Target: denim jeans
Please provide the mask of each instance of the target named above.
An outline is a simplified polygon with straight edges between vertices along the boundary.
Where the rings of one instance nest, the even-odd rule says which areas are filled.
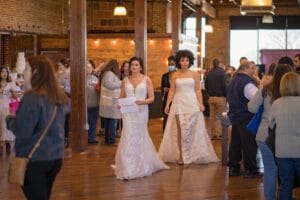
[[[264,188],[264,196],[266,200],[275,200],[276,198],[276,193],[277,173],[277,166],[275,162],[275,158],[273,153],[270,149],[266,144],[266,143],[261,141],[257,141],[257,144],[261,152],[264,168],[264,174],[263,178]]]
[[[291,200],[292,198],[292,192],[294,184],[295,172],[297,172],[298,180],[300,179],[300,158],[277,158],[279,174],[281,182],[279,194],[279,200]]]
[[[103,116],[102,120],[103,118],[105,133],[105,144],[114,144],[115,142],[116,131],[118,120],[119,119],[115,119],[105,118]]]
[[[88,141],[94,141],[96,137],[96,129],[97,123],[99,116],[99,107],[91,107],[93,108],[88,108],[88,122],[89,126],[88,135]]]

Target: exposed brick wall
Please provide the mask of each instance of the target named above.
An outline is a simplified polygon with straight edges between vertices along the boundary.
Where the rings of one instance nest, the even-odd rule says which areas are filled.
[[[235,8],[231,7],[223,8],[217,7],[217,19],[209,19],[208,23],[213,25],[215,32],[206,34],[206,56],[204,64],[205,67],[209,67],[212,60],[216,57],[222,58],[224,64],[229,63],[230,59],[230,41],[229,16],[240,16],[239,8]],[[296,7],[278,7],[275,11],[276,15],[300,15],[300,6]]]
[[[111,59],[117,59],[121,66],[124,60],[129,60],[134,54],[134,44],[132,38],[89,38],[87,41],[87,58],[91,58],[97,63],[102,60],[107,61]],[[148,40],[147,69],[147,75],[151,78],[153,82],[154,88],[159,88],[161,81],[161,75],[167,71],[167,59],[171,52],[170,37],[152,37]],[[56,58],[55,57],[53,50],[60,49],[67,49],[69,40],[62,38],[42,38],[40,40],[41,46],[41,50],[47,49],[51,53],[52,51],[52,57]],[[61,51],[57,51],[57,56],[61,56],[63,52]],[[44,51],[45,55],[48,53]]]
[[[97,39],[88,39],[87,46],[88,51],[87,54],[88,58],[92,58],[96,61],[102,60],[107,61],[110,59],[117,59],[121,65],[124,60],[129,60],[134,55],[134,44],[132,39],[120,38],[108,38],[104,39],[98,39],[99,44],[94,43]],[[152,38],[148,39],[147,46],[147,74],[153,82],[154,88],[159,88],[161,81],[161,75],[167,71],[167,59],[171,53],[170,38]],[[117,42],[114,45],[113,41]]]
[[[134,2],[125,2],[125,6],[127,10],[127,16],[113,16],[113,10],[116,5],[116,1],[111,2],[105,1],[87,1],[87,27],[88,31],[95,30],[101,32],[109,31],[118,32],[133,32],[134,28]],[[166,33],[166,14],[167,2],[148,2],[147,7],[147,27],[148,31],[158,33]]]
[[[3,65],[10,64],[10,61],[11,57],[9,53],[9,47],[10,35],[4,35],[2,36],[3,48]]]
[[[14,31],[27,32],[39,33],[54,34],[64,34],[67,32],[68,16],[67,10],[68,6],[68,0],[51,0],[53,1],[45,0],[12,0],[6,1],[2,0],[0,8],[0,30]]]
[[[168,32],[167,31],[167,4],[164,2],[153,2],[152,12],[153,28],[155,30],[157,30],[157,32],[164,33]]]

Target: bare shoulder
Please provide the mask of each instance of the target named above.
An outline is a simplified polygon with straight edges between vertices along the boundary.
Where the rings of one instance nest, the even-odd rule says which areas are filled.
[[[191,71],[194,78],[198,79],[200,75],[198,72],[192,71]]]
[[[150,79],[151,78],[145,75],[145,78],[148,83],[152,83],[152,80]]]
[[[171,78],[174,80],[178,78],[178,76],[179,76],[177,71],[175,72],[173,72]]]

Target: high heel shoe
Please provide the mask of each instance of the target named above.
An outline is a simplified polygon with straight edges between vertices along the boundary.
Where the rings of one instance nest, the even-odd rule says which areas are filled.
[[[184,163],[182,159],[179,159],[177,162],[177,164],[182,165],[184,165]]]

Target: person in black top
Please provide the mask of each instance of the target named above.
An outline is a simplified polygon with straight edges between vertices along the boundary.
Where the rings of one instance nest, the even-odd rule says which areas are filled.
[[[162,75],[161,84],[162,99],[163,107],[162,105],[163,111],[162,110],[163,120],[163,131],[164,131],[167,120],[168,115],[166,113],[165,115],[164,109],[166,104],[169,88],[170,90],[170,85],[171,77],[174,71],[176,71],[175,62],[175,58],[174,56],[170,56],[169,58],[168,56],[168,70],[170,70]]]
[[[216,117],[220,118],[223,112],[225,112],[226,106],[226,76],[224,68],[225,68],[220,59],[216,58],[212,61],[212,65],[213,69],[208,73],[206,78],[205,81],[205,87],[209,96],[209,101],[210,113],[209,117],[210,125],[210,132],[212,139],[221,139],[221,127],[220,120],[217,120]]]

